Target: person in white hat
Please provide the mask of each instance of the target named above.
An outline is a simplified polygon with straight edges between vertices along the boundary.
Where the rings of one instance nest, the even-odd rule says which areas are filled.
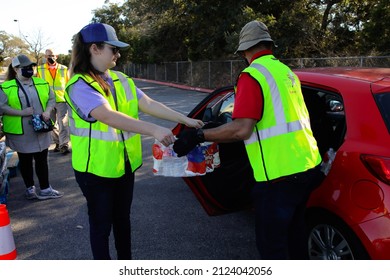
[[[257,248],[262,259],[304,259],[308,257],[305,236],[304,216],[306,203],[310,194],[321,182],[324,177],[320,169],[321,157],[314,137],[310,127],[309,117],[302,94],[298,77],[293,73],[291,69],[274,57],[272,50],[274,42],[266,25],[258,21],[251,21],[244,26],[240,32],[239,43],[236,53],[243,57],[248,65],[239,76],[236,87],[236,92],[233,115],[233,121],[215,128],[186,130],[178,135],[179,139],[174,144],[173,148],[178,155],[185,155],[199,143],[204,141],[227,142],[244,141],[247,153],[253,172],[255,182],[252,191],[252,197],[255,211]]]
[[[12,59],[12,63],[9,65],[6,80],[0,87],[0,110],[3,117],[3,130],[6,136],[6,144],[13,150],[17,152],[19,160],[19,168],[26,187],[25,197],[30,200],[35,199],[53,199],[62,197],[63,193],[53,189],[49,182],[48,157],[48,149],[51,143],[50,132],[35,132],[31,123],[33,114],[40,114],[46,120],[50,120],[50,113],[55,104],[55,97],[47,82],[40,78],[34,77],[34,66],[37,66],[26,55],[20,54]],[[33,173],[34,169],[33,161],[35,164],[35,172],[38,178],[40,190],[38,193],[35,185]]]

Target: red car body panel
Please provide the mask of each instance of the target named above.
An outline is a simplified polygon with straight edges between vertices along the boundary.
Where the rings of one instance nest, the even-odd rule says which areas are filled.
[[[389,213],[390,201],[390,186],[379,180],[369,171],[360,158],[361,154],[375,155],[390,158],[390,138],[389,131],[379,111],[373,95],[385,92],[390,92],[390,69],[385,68],[381,69],[327,68],[316,68],[312,69],[294,71],[299,77],[303,86],[312,86],[338,92],[342,95],[345,110],[347,131],[344,142],[338,150],[332,169],[320,187],[312,194],[308,207],[319,207],[331,212],[339,217],[352,228],[363,244],[372,259],[390,259],[390,217]]]

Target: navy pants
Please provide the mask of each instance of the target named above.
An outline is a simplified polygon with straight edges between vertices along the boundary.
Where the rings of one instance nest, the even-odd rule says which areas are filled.
[[[109,237],[112,228],[113,231],[118,260],[129,260],[132,258],[131,251],[131,235],[130,212],[133,197],[134,177],[134,173],[131,171],[130,164],[126,163],[126,174],[119,178],[105,178],[97,176],[93,174],[75,171],[75,177],[87,202],[90,230],[90,240],[93,256],[95,260],[107,260],[111,259],[109,252]]]
[[[257,182],[252,191],[252,198],[254,203],[255,213],[255,217],[256,243],[261,259],[276,260],[296,259],[300,260],[308,258],[308,252],[305,228],[305,214],[306,204],[312,191],[319,186],[324,178],[319,166],[304,172],[295,174],[272,181],[268,182]]]

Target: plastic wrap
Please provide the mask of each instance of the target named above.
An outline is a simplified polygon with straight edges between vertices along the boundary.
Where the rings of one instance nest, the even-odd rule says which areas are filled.
[[[202,176],[209,172],[211,172],[220,165],[219,152],[217,143],[208,142],[202,143],[197,146],[189,153],[186,156],[178,157],[173,148],[173,144],[167,147],[166,147],[156,140],[152,147],[153,163],[153,171],[154,175],[157,175],[171,177],[181,177]]]

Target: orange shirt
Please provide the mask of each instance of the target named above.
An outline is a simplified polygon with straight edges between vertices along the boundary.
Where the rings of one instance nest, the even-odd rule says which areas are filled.
[[[56,62],[54,65],[51,65],[47,63],[48,67],[49,70],[54,81],[56,74],[57,66],[58,66]]]

